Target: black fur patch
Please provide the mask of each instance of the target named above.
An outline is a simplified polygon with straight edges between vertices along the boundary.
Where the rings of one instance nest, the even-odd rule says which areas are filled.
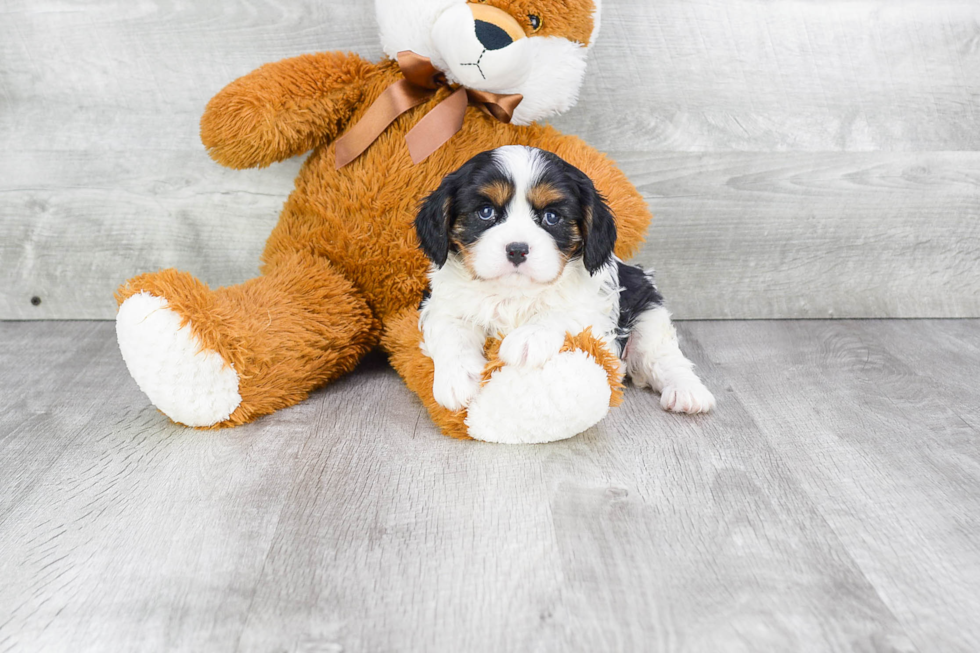
[[[453,201],[454,221],[450,237],[452,251],[458,251],[475,243],[484,232],[506,220],[509,202],[501,203],[495,193],[486,193],[486,189],[493,186],[507,186],[513,189],[513,182],[507,174],[489,159],[478,165],[465,164],[470,167],[469,177],[457,188]],[[480,209],[489,205],[494,208],[495,214],[492,219],[482,219],[478,214]]]
[[[484,205],[493,203],[491,199],[480,193],[480,189],[496,182],[511,183],[492,161],[492,153],[488,151],[477,155],[469,160],[460,168],[443,179],[439,187],[424,199],[415,221],[416,230],[420,247],[432,262],[438,267],[443,267],[450,251],[458,252],[460,247],[465,247],[476,241],[482,233],[494,225],[503,217],[506,207],[495,207],[501,216],[496,220],[482,221],[475,213]]]
[[[541,150],[540,155],[549,163],[538,181],[552,186],[566,199],[549,208],[557,208],[560,214],[576,222],[577,230],[572,230],[560,223],[562,233],[556,233],[546,226],[541,225],[552,234],[562,251],[574,257],[581,256],[586,269],[592,274],[598,272],[612,257],[617,237],[615,219],[604,199],[587,175],[553,153]],[[567,249],[575,245],[570,253]]]
[[[646,311],[663,305],[663,296],[659,293],[651,276],[646,273],[641,268],[617,262],[620,291],[620,313],[618,325],[619,334],[617,341],[621,352],[624,351],[629,335],[640,315]]]

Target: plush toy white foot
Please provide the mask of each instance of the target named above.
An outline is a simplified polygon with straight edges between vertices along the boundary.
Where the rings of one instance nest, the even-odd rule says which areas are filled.
[[[475,439],[506,444],[531,443],[545,443],[570,438],[586,430],[600,421],[608,412],[612,392],[606,371],[581,349],[557,354],[541,367],[507,366],[497,371],[469,404],[466,422],[469,435]]]
[[[203,348],[188,326],[180,327],[181,317],[169,308],[167,300],[144,292],[129,297],[120,307],[116,319],[117,339],[127,367],[141,389],[155,406],[175,422],[196,427],[207,427],[226,420],[241,402],[238,375],[217,352]]]

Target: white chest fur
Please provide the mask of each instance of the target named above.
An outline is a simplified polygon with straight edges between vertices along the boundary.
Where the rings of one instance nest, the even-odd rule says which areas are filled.
[[[619,297],[616,264],[612,262],[594,275],[590,275],[579,260],[568,263],[560,276],[551,284],[540,284],[518,275],[487,281],[475,278],[460,261],[451,256],[445,266],[430,273],[432,294],[421,311],[420,322],[424,330],[427,322],[433,319],[458,321],[469,327],[480,330],[485,336],[505,336],[523,325],[539,324],[576,334],[591,326],[593,334],[609,342],[615,339],[619,315]]]

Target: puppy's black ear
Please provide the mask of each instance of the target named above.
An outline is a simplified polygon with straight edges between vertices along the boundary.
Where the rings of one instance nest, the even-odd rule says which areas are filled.
[[[452,205],[455,192],[455,175],[450,175],[445,178],[437,189],[428,195],[423,201],[415,220],[415,226],[420,248],[437,267],[442,267],[446,262],[448,256],[450,243],[449,236],[452,220]]]
[[[444,177],[439,187],[424,199],[415,220],[416,232],[420,247],[432,262],[440,268],[446,263],[451,246],[450,234],[454,221],[454,202],[457,194],[465,185],[475,172],[492,162],[492,151],[487,151],[476,155],[455,171]]]
[[[584,173],[578,172],[581,176],[578,185],[583,214],[581,229],[583,241],[583,263],[592,276],[596,273],[612,258],[617,236],[615,219],[607,204],[590,179]]]

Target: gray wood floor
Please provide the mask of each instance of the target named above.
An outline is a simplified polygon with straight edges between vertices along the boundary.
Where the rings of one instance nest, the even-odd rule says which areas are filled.
[[[238,430],[204,433],[177,428],[148,405],[124,370],[109,323],[0,323],[0,651],[679,651],[702,652],[871,651],[980,651],[980,321],[683,322],[682,337],[720,401],[718,413],[697,419],[664,414],[651,395],[630,389],[624,406],[583,436],[552,446],[507,447],[443,439],[383,360],[377,358],[299,406]]]

